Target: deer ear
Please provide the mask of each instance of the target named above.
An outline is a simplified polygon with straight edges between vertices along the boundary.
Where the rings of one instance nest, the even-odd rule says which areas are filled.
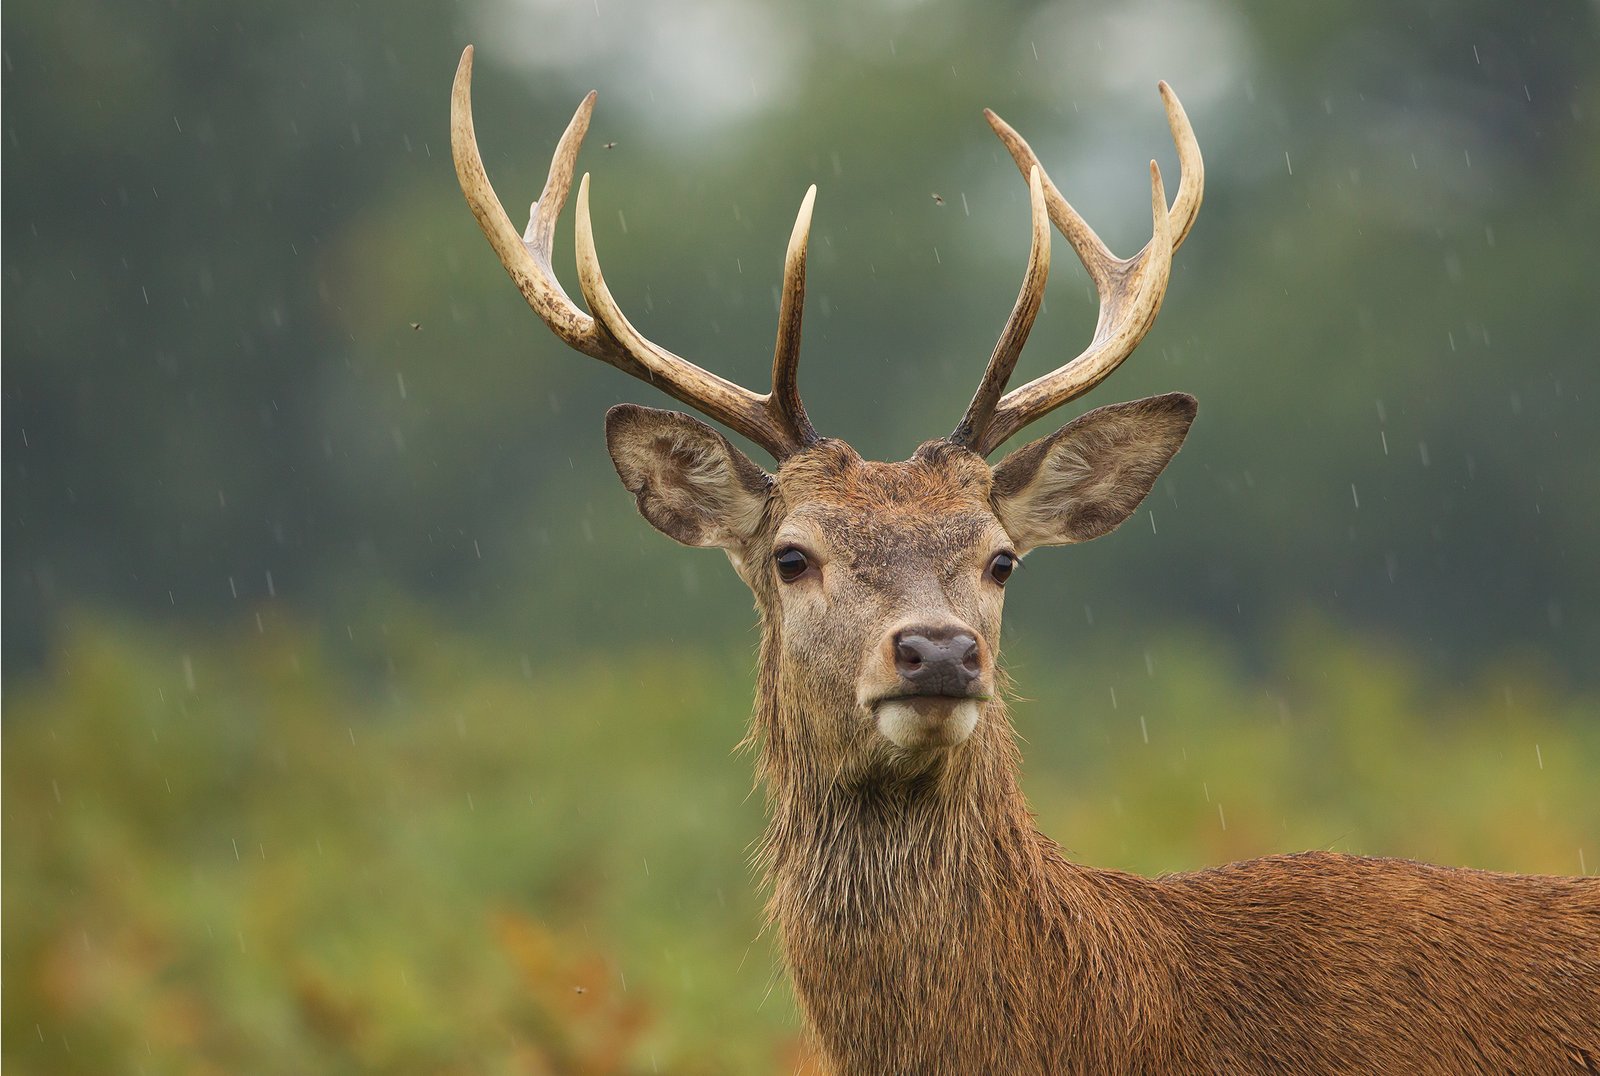
[[[608,410],[605,425],[608,450],[624,486],[635,495],[640,512],[657,530],[686,545],[736,548],[751,537],[759,527],[769,496],[771,477],[710,426],[684,414],[624,403]]]
[[[1033,547],[1083,542],[1111,532],[1133,513],[1182,443],[1195,416],[1198,402],[1188,394],[1174,393],[1099,408],[1082,415],[1054,433],[1009,453],[994,469],[992,498],[1000,521],[1021,552]]]

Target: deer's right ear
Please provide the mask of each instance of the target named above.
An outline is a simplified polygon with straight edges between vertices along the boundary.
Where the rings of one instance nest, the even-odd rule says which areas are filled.
[[[757,532],[770,496],[771,477],[710,426],[681,413],[621,403],[607,412],[605,425],[608,450],[624,487],[635,496],[640,512],[652,526],[677,541],[690,546],[737,548]]]

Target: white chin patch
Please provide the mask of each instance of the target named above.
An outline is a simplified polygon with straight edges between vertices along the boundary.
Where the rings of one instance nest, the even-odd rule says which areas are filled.
[[[924,697],[884,701],[876,707],[877,728],[883,736],[899,747],[910,750],[954,746],[966,740],[976,727],[981,711],[981,700]]]

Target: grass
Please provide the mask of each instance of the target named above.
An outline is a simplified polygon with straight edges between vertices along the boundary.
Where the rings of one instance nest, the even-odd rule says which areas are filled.
[[[188,636],[87,616],[63,635],[51,674],[10,692],[4,760],[4,1063],[16,1072],[732,1073],[795,1070],[805,1050],[746,858],[763,822],[747,758],[733,753],[748,712],[752,655],[639,650],[546,667],[395,611],[345,639],[272,618],[220,635]],[[1156,872],[1318,846],[1528,872],[1592,873],[1600,856],[1600,805],[1590,784],[1600,750],[1596,700],[1558,693],[1536,665],[1508,663],[1469,685],[1440,685],[1397,648],[1361,644],[1313,624],[1290,631],[1263,675],[1248,674],[1216,643],[1189,633],[1075,653],[1069,668],[1023,651],[1011,668],[1029,697],[1012,708],[1025,745],[1025,783],[1045,829],[1086,862]]]

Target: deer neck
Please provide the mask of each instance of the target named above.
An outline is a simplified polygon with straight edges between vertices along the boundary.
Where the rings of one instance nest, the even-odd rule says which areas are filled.
[[[945,908],[958,915],[949,898],[956,888],[979,899],[978,890],[1042,887],[1045,852],[1017,783],[1017,757],[1003,703],[991,700],[971,742],[932,753],[925,759],[856,773],[830,760],[808,758],[768,732],[761,766],[766,778],[770,815],[764,858],[774,889],[773,911],[780,925],[824,917],[846,928],[864,928],[914,911],[920,916]],[[817,715],[794,713],[781,727],[799,728]]]
[[[903,772],[847,777],[786,741],[784,733],[823,716],[789,711],[777,690],[763,690],[756,714],[771,815],[761,857],[772,889],[768,911],[779,932],[798,998],[814,1032],[840,1071],[906,1071],[905,1058],[919,1058],[920,1071],[988,1071],[1050,1067],[1062,1048],[1061,1028],[1097,1028],[1126,1035],[1147,1019],[1152,982],[1163,976],[1140,879],[1074,865],[1036,829],[1018,784],[1018,754],[1003,702],[989,702],[973,738],[908,776]],[[1079,1036],[1074,1049],[1093,1050],[1093,1036]],[[1118,974],[1106,978],[1114,956]]]

